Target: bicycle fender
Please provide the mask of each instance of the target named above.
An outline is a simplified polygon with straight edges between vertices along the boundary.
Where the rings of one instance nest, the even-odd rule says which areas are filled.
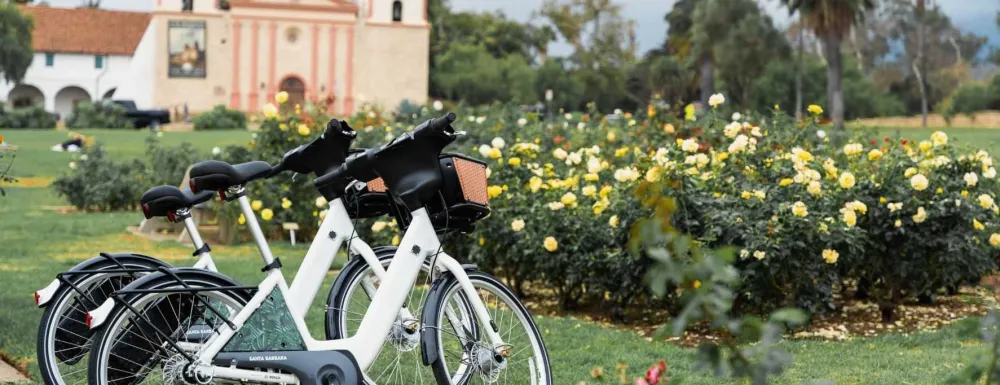
[[[120,263],[124,265],[145,265],[153,267],[171,267],[167,263],[153,257],[145,255],[132,253],[113,253],[107,255]],[[60,290],[70,290],[57,278],[44,288],[38,290],[33,293],[36,304],[39,308],[44,308]],[[114,268],[118,265],[103,256],[97,256],[79,263],[66,272],[71,273],[90,270],[98,270],[108,268]],[[87,277],[89,274],[69,274],[65,279],[75,282],[80,279]]]

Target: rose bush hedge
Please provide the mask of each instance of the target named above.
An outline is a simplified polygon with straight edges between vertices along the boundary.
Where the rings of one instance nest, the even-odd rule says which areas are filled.
[[[670,287],[654,299],[643,280],[654,260],[629,247],[635,239],[631,225],[658,212],[670,212],[671,225],[706,247],[736,246],[740,282],[734,307],[750,313],[791,306],[822,312],[833,308],[834,294],[853,288],[876,299],[890,322],[896,304],[975,281],[995,268],[1000,240],[996,200],[1000,187],[990,154],[954,146],[943,132],[914,143],[897,138],[871,138],[869,130],[829,136],[819,124],[823,108],[811,105],[812,117],[798,123],[777,108],[767,116],[730,114],[721,95],[714,96],[706,112],[690,106],[673,109],[657,100],[641,111],[602,115],[596,110],[560,114],[550,121],[512,106],[458,107],[456,129],[468,132],[447,150],[471,154],[488,162],[492,216],[478,224],[472,236],[448,236],[445,246],[451,254],[502,277],[521,294],[552,289],[563,306],[596,305],[620,317],[631,307],[676,307],[686,287]],[[266,232],[276,239],[283,237],[282,222],[299,223],[299,237],[314,233],[327,207],[306,176],[283,175],[249,185],[249,196]],[[214,157],[233,162],[256,160],[276,162],[285,151],[316,138],[328,120],[321,108],[274,104],[265,106],[261,127],[249,144],[220,149]],[[404,118],[368,105],[346,121],[359,132],[356,148],[382,144],[428,118],[444,114],[440,104],[408,109]],[[358,221],[359,234],[372,244],[397,244],[402,228],[387,217]],[[222,207],[223,217],[242,225],[234,204]]]

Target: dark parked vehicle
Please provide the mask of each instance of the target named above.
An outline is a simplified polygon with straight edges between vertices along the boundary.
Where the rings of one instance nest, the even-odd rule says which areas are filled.
[[[170,123],[170,114],[169,110],[165,109],[139,110],[136,106],[135,102],[130,100],[114,100],[111,102],[124,108],[126,112],[126,116],[131,120],[136,128],[142,128],[149,127],[156,129],[161,125]]]

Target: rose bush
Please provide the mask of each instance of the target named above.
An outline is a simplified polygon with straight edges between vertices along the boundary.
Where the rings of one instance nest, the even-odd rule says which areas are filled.
[[[942,132],[913,143],[897,138],[873,138],[864,130],[832,137],[820,125],[823,107],[810,105],[810,118],[797,123],[778,108],[765,115],[728,110],[723,95],[716,95],[709,109],[700,112],[690,105],[672,107],[655,100],[640,111],[601,115],[593,104],[587,112],[561,113],[548,120],[513,106],[456,107],[456,129],[467,132],[447,149],[472,155],[487,162],[491,217],[478,223],[472,236],[448,236],[445,246],[451,254],[502,277],[522,296],[540,288],[553,290],[562,306],[597,305],[620,318],[625,308],[675,306],[686,288],[670,286],[654,297],[643,279],[654,263],[647,255],[630,251],[635,237],[633,224],[660,211],[670,211],[670,225],[707,247],[735,246],[739,279],[733,308],[749,313],[791,306],[820,312],[834,308],[834,294],[852,288],[877,300],[889,322],[896,304],[977,280],[994,268],[1000,241],[996,200],[1000,187],[990,154],[954,146]],[[314,139],[329,120],[318,106],[290,106],[279,100],[264,107],[260,130],[249,144],[220,149],[215,157],[232,162],[255,160],[277,162],[285,151]],[[311,177],[283,175],[249,185],[249,195],[265,230],[273,238],[283,238],[282,222],[294,222],[300,225],[299,237],[314,233],[327,205],[311,185]],[[373,106],[364,106],[346,120],[359,133],[355,148],[376,146],[414,128],[422,120],[445,113],[442,103],[408,107],[402,117]],[[357,221],[360,235],[372,244],[397,244],[402,228],[388,217]],[[223,206],[223,217],[244,224],[233,204]]]

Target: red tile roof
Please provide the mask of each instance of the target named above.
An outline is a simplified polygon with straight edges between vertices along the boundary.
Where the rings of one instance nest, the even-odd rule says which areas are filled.
[[[74,53],[131,56],[142,37],[151,19],[151,14],[145,13],[114,11],[95,9],[76,9],[41,6],[21,7],[25,13],[33,15],[34,19],[33,45],[36,52]]]

